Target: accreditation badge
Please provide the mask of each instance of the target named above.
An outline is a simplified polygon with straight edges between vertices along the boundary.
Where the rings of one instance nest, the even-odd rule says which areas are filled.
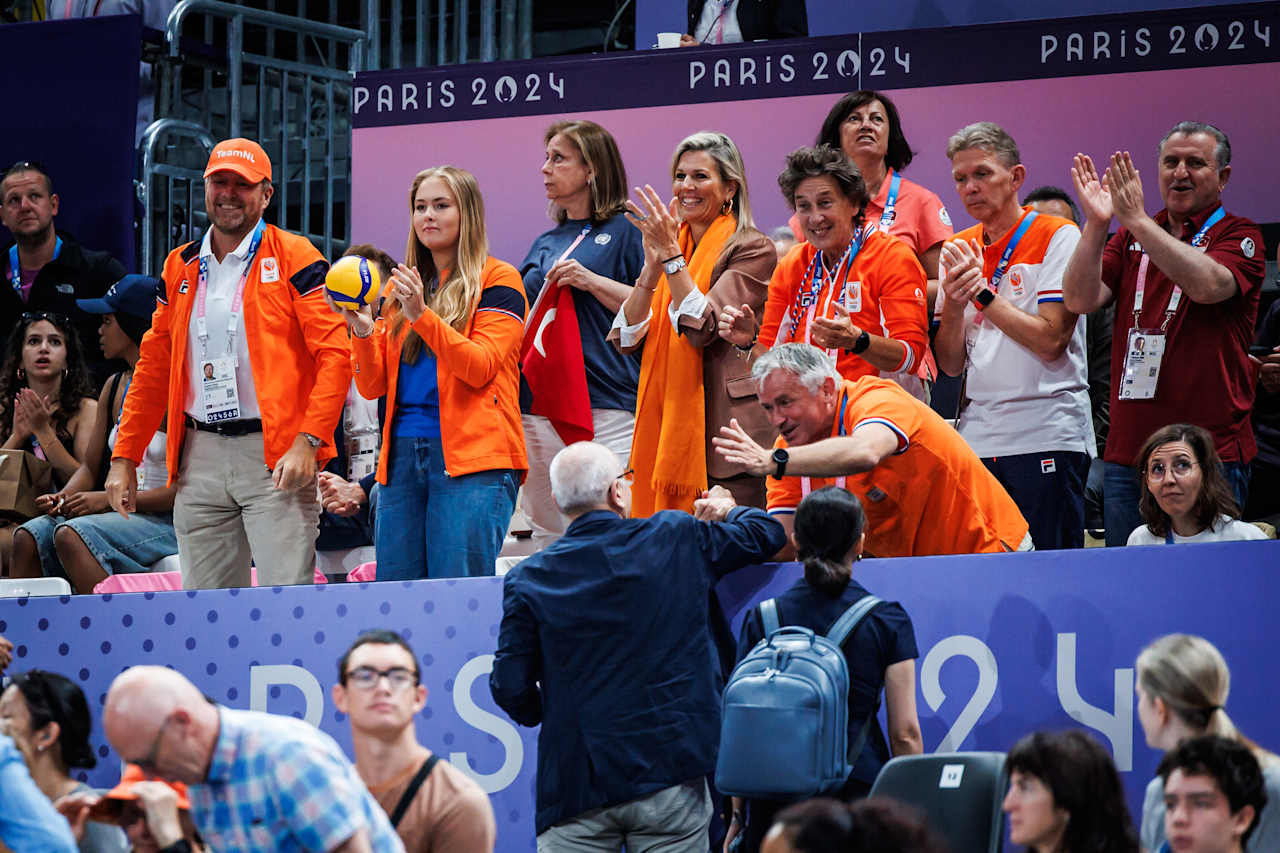
[[[361,434],[349,435],[347,441],[348,463],[347,480],[356,482],[373,473],[376,467],[380,445],[378,433],[365,433]]]
[[[1132,328],[1129,333],[1118,400],[1144,400],[1154,398],[1166,343],[1166,336],[1160,330]]]
[[[856,315],[862,311],[861,288],[861,281],[846,282],[843,303],[847,308],[850,314]]]
[[[240,419],[240,409],[235,371],[235,360],[230,357],[205,359],[201,364],[201,398],[206,422],[212,423]]]

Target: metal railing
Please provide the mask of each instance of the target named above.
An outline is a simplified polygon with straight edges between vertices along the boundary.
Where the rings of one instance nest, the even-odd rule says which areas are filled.
[[[141,178],[137,183],[138,196],[143,208],[141,235],[141,272],[147,275],[158,275],[165,256],[171,248],[201,236],[207,223],[203,202],[203,167],[216,143],[206,129],[197,124],[169,118],[152,122],[144,132],[140,145],[142,155]],[[192,139],[199,144],[198,150],[189,145]]]
[[[350,241],[351,93],[354,74],[364,65],[366,37],[364,31],[215,0],[180,0],[167,19],[164,55],[158,60],[156,115],[178,123],[163,125],[160,132],[194,135],[194,127],[214,140],[243,135],[259,142],[272,160],[275,194],[267,218],[282,227],[308,237],[328,258],[339,254]],[[155,200],[157,178],[165,177],[154,136],[144,150],[140,191],[153,199],[142,224],[144,269],[157,269],[175,234],[181,232],[190,240],[199,235],[168,219],[181,210],[189,224],[203,225],[203,194],[178,185],[182,200]]]
[[[533,0],[446,0],[364,0],[366,26],[370,44],[367,69],[385,69],[528,58],[533,55]]]

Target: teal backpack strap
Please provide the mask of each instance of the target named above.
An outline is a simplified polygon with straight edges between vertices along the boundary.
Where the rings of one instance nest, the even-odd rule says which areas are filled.
[[[760,604],[760,609],[764,634],[763,635],[766,639],[774,632],[780,629],[780,625],[775,598],[770,598]]]
[[[876,596],[869,594],[861,598],[847,609],[828,630],[826,638],[839,648],[854,629],[882,600]],[[865,719],[847,754],[847,761],[851,767],[864,748],[872,723],[876,717],[878,702],[877,706]]]
[[[857,601],[846,610],[827,631],[826,637],[834,646],[841,647],[848,636],[860,622],[875,606],[883,602],[881,598],[868,594]]]

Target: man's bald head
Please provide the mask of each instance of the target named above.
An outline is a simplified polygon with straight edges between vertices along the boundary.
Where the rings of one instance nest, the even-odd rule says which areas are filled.
[[[615,484],[626,490],[625,482],[619,478],[622,473],[616,455],[603,445],[592,442],[577,442],[561,450],[552,460],[549,471],[552,493],[557,505],[566,516],[573,518],[593,510],[619,511],[623,496],[622,492],[615,493]],[[625,491],[627,509],[629,511],[629,491]]]
[[[189,680],[175,670],[154,666],[137,666],[127,670],[115,679],[107,694],[103,719],[105,732],[111,744],[126,762],[143,765],[144,770],[166,779],[192,784],[203,780],[218,734],[218,711]]]

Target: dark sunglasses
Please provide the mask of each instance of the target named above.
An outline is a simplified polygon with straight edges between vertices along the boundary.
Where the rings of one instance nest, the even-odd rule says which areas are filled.
[[[43,312],[24,312],[21,316],[21,321],[25,324],[29,325],[39,321],[47,321],[62,328],[68,327],[70,322],[68,315],[55,312],[41,311]]]

